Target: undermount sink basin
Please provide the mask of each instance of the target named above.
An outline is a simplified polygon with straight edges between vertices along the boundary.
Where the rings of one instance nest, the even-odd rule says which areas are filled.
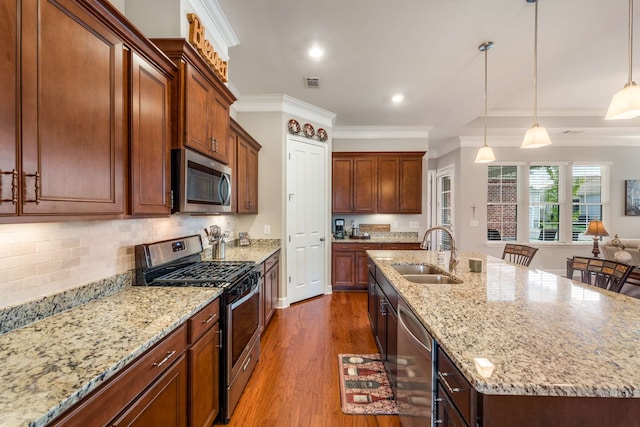
[[[441,271],[433,267],[428,265],[418,264],[393,264],[392,266],[399,274],[404,275],[422,275],[441,274]]]
[[[427,284],[440,284],[459,283],[457,280],[445,275],[441,274],[406,274],[401,277],[407,280],[414,283]]]

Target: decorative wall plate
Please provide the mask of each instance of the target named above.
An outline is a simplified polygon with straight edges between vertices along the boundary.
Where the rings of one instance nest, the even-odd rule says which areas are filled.
[[[304,125],[304,134],[306,137],[311,138],[315,135],[315,131],[312,125],[308,123]]]
[[[291,119],[288,123],[288,129],[289,133],[293,134],[297,134],[299,133],[301,129],[300,125],[295,119]]]
[[[328,136],[327,132],[322,128],[319,128],[317,131],[317,135],[320,141],[324,142],[327,140]]]

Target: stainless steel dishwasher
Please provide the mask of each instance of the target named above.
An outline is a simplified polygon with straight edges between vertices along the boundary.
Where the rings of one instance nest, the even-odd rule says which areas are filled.
[[[398,303],[398,323],[397,346],[398,357],[397,392],[396,396],[401,423],[403,427],[420,426],[432,426],[433,412],[434,381],[433,376],[433,354],[434,340],[401,297]]]

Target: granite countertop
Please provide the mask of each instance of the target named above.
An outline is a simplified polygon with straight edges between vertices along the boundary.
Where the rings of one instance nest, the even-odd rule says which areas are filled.
[[[179,287],[129,287],[124,290],[109,296],[95,300],[7,333],[0,336],[0,426],[5,427],[43,426],[67,409],[176,328],[208,303],[220,295],[222,290],[215,288]]]
[[[420,243],[421,241],[418,236],[418,232],[369,232],[370,238],[368,239],[352,239],[347,236],[343,239],[336,239],[332,237],[332,243],[372,243],[370,242],[378,243]]]
[[[259,264],[263,262],[276,252],[281,249],[280,244],[280,240],[276,239],[270,240],[252,240],[250,245],[246,246],[227,246],[225,253],[225,258],[219,261],[251,261]],[[209,252],[208,257],[203,258],[206,260],[211,260],[210,249]]]
[[[395,263],[404,263],[437,265],[437,253],[432,251],[366,251],[379,268],[478,392],[489,394],[607,397],[640,397],[640,300],[593,287],[539,270],[514,265],[497,258],[476,253],[461,253],[459,266],[451,274],[464,282],[460,284],[417,284],[407,281],[391,266]],[[488,358],[496,368],[489,378],[482,378],[475,369],[474,358]],[[471,273],[468,266],[470,257],[483,259],[483,273]],[[440,267],[443,272],[449,273],[448,262]]]

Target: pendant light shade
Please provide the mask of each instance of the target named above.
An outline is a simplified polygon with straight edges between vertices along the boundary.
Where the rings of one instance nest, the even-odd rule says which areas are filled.
[[[495,44],[490,41],[484,43],[479,46],[479,50],[484,52],[485,56],[484,89],[484,143],[478,152],[475,159],[475,163],[489,163],[496,160],[495,155],[491,147],[487,145],[487,79],[487,53]]]
[[[628,81],[623,88],[614,95],[611,102],[605,117],[606,120],[629,119],[640,116],[640,89],[632,79],[632,62],[633,40],[633,0],[629,0],[629,28],[628,32],[629,36],[628,45]]]
[[[537,121],[537,55],[538,33],[538,6],[539,0],[525,0],[529,3],[535,2],[535,14],[534,37],[534,122],[532,127],[528,129],[521,144],[521,148],[539,148],[551,144],[550,138],[545,128],[540,126]]]

